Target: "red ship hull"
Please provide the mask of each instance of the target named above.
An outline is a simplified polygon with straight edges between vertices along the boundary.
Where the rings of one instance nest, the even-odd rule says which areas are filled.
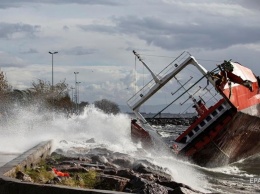
[[[248,157],[260,152],[260,128],[259,130],[260,122],[260,118],[257,116],[252,116],[243,112],[239,111],[229,119],[226,119],[227,125],[220,129],[218,133],[214,135],[215,129],[217,124],[215,122],[214,126],[210,126],[204,133],[199,136],[191,143],[184,149],[179,152],[173,152],[181,158],[186,160],[187,159],[201,166],[211,167],[222,166]],[[157,146],[153,139],[146,130],[145,130],[135,122],[131,124],[131,136],[134,141],[141,141],[144,148],[150,148],[153,146]],[[225,118],[229,117],[226,115],[221,118],[219,118],[225,126]],[[259,109],[260,105],[257,105],[255,108]],[[201,147],[197,146],[202,143]],[[226,113],[231,115],[233,113]]]
[[[231,104],[230,108],[227,108],[221,116],[217,117],[214,121],[183,148],[178,150],[178,145],[174,144],[172,147],[173,151],[181,158],[184,158],[192,161],[201,166],[213,167],[225,165],[248,157],[260,152],[260,106],[258,96],[258,90],[248,94],[247,89],[240,85],[228,90],[223,91],[227,93],[231,91],[234,104],[229,102]],[[153,137],[149,135],[149,130],[140,123],[138,123],[134,119],[131,124],[131,135],[133,140],[140,140],[145,148],[151,147],[156,144]],[[185,143],[187,138],[191,132],[207,118],[211,114],[217,109],[228,101],[221,99],[216,105],[212,107],[200,117],[183,133],[176,139],[176,142]],[[238,110],[240,107],[246,108],[242,110]],[[248,98],[243,99],[246,95]],[[251,106],[250,104],[255,104]]]
[[[163,140],[168,148],[181,158],[190,160],[195,163],[202,166],[213,167],[225,165],[254,155],[260,153],[260,95],[259,90],[260,78],[256,76],[251,70],[237,63],[225,61],[216,69],[209,72],[199,65],[194,59],[188,57],[185,61],[175,64],[175,69],[168,73],[160,80],[154,78],[155,85],[149,83],[132,97],[129,101],[129,105],[134,111],[138,119],[133,119],[131,123],[131,136],[134,141],[140,140],[146,148],[158,146]],[[175,92],[171,92],[171,96],[177,95],[169,105],[175,103],[176,107],[179,105],[183,106],[188,100],[192,101],[192,105],[188,104],[186,110],[192,108],[196,110],[197,114],[192,122],[186,127],[182,124],[183,130],[177,138],[172,135],[167,137],[158,130],[151,126],[148,122],[138,111],[141,105],[153,95],[171,79],[169,78],[174,78],[181,86]],[[203,74],[202,78],[194,81],[189,88],[179,95],[179,91],[185,87],[183,86],[193,78],[181,82],[176,77],[181,71],[185,71],[186,66],[190,64],[194,65]],[[213,85],[219,96],[213,94],[212,90],[206,89],[209,84],[202,86],[204,82],[200,82],[203,78],[207,78],[207,81]],[[151,118],[156,120],[156,116],[160,115],[168,106]],[[187,99],[184,101],[183,95],[187,95]],[[193,87],[194,89],[192,96],[190,91]],[[177,129],[174,125],[171,132]]]
[[[260,152],[260,128],[259,130],[260,122],[260,118],[257,116],[252,116],[243,112],[239,111],[233,117],[229,122],[226,127],[223,128],[216,137],[212,138],[208,144],[201,149],[197,151],[190,157],[192,161],[202,166],[213,167],[225,165],[251,156]],[[197,148],[191,145],[187,150],[186,153],[184,149],[180,154],[185,155],[191,150]],[[259,104],[255,108],[260,108]]]

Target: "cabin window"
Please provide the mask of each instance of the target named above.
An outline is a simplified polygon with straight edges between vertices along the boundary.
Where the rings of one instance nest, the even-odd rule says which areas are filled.
[[[206,119],[208,122],[212,119],[211,118],[210,116],[207,116]]]
[[[188,135],[190,137],[192,137],[194,134],[192,130]]]
[[[195,127],[194,131],[196,132],[199,131],[200,128],[198,127],[199,126]]]
[[[224,109],[222,105],[218,107],[219,112],[220,111]]]
[[[200,124],[201,128],[202,127],[206,124],[205,123],[203,120]]]
[[[183,137],[180,141],[180,143],[186,143],[187,139],[186,135],[185,137]]]
[[[215,112],[214,110],[212,113],[213,116],[216,116],[217,114],[216,110]]]

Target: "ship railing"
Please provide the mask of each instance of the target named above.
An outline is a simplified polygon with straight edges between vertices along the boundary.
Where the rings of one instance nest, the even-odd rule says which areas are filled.
[[[211,113],[203,120],[193,129],[189,131],[189,133],[180,140],[180,143],[186,143],[190,142],[207,128],[222,115],[232,107],[225,101],[222,102],[224,103],[222,103]]]
[[[159,79],[159,80],[167,75],[171,72],[175,70],[176,68],[177,67],[190,57],[191,55],[189,52],[185,51],[182,53],[176,58],[160,72],[155,76]],[[142,97],[146,95],[156,84],[155,80],[153,79],[150,81],[142,88],[127,101],[128,106],[131,108],[139,101],[140,101]]]

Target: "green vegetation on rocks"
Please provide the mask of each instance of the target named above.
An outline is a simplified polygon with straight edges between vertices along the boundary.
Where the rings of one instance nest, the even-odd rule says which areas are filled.
[[[62,160],[64,160],[67,158],[60,155],[55,154],[54,156],[51,156],[45,160],[39,163],[38,166],[30,169],[26,169],[23,173],[25,175],[30,177],[32,181],[31,182],[43,184],[52,184],[63,185],[72,187],[76,187],[92,189],[98,184],[98,174],[95,170],[91,169],[84,172],[82,172],[81,168],[73,168],[74,172],[70,172],[68,177],[64,177],[56,175],[53,170],[55,164],[55,168],[59,169],[60,168],[64,168],[64,165],[62,165]],[[70,165],[66,165],[69,171],[71,171]],[[61,163],[61,165],[58,164]]]

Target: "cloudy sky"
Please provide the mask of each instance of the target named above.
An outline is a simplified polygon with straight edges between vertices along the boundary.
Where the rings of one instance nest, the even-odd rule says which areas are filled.
[[[135,90],[135,80],[144,79],[146,73],[139,63],[135,68],[135,60],[132,50],[136,50],[148,64],[152,65],[154,69],[161,68],[184,50],[189,51],[203,65],[209,70],[214,68],[218,62],[228,59],[238,61],[254,70],[256,74],[260,75],[260,16],[260,0],[254,0],[130,0],[75,0],[71,1],[65,0],[0,0],[0,69],[6,73],[7,79],[14,88],[25,89],[31,86],[32,81],[39,79],[51,82],[52,78],[52,59],[49,52],[59,51],[54,56],[54,84],[65,79],[71,88],[75,86],[75,72],[79,72],[77,79],[80,83],[80,101],[92,102],[105,98],[123,105]]]

